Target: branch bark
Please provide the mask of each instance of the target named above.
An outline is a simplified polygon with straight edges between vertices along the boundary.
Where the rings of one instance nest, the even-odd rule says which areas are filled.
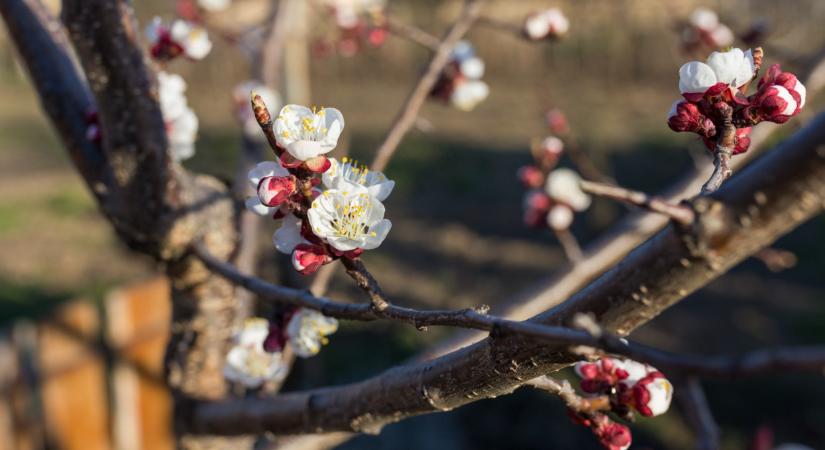
[[[607,332],[625,335],[793,228],[821,211],[825,202],[825,154],[819,150],[825,141],[825,115],[821,115],[809,126],[725,185],[711,197],[697,198],[693,204],[698,223],[688,229],[671,225],[631,253],[618,265],[563,304],[531,319],[532,324],[563,325],[580,313],[591,314]],[[508,393],[526,381],[562,368],[579,358],[567,350],[567,345],[550,345],[516,334],[494,334],[488,339],[431,361],[395,367],[379,375],[355,384],[284,395],[274,398],[192,404],[190,424],[193,431],[221,434],[268,431],[285,434],[345,430],[376,432],[384,425],[412,415],[448,410],[478,400]]]
[[[438,79],[440,73],[448,62],[455,45],[466,33],[479,16],[485,0],[468,0],[464,6],[460,17],[452,26],[440,43],[427,69],[411,92],[405,103],[398,113],[384,140],[378,149],[371,166],[371,170],[378,171],[383,171],[392,157],[401,141],[408,131],[413,127],[418,114],[426,99]]]

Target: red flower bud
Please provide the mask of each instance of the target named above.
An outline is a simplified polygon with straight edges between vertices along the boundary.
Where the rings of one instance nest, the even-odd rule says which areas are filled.
[[[295,248],[292,254],[292,265],[297,271],[304,275],[309,275],[314,273],[322,266],[333,260],[326,252],[322,246],[311,244],[298,244]]]
[[[736,131],[736,142],[733,153],[734,155],[746,152],[750,146],[751,140],[749,136],[752,128],[750,127],[743,128],[738,128]]]
[[[269,333],[263,343],[263,349],[267,352],[272,353],[282,351],[288,339],[287,337],[285,327],[272,323],[270,324]]]
[[[540,169],[531,165],[521,167],[518,171],[518,177],[525,187],[530,188],[539,188],[545,183],[545,177]]]
[[[705,137],[709,137],[716,134],[716,128],[712,121],[701,113],[698,107],[695,103],[684,101],[678,101],[672,106],[668,119],[668,124],[671,129],[678,132],[695,132]]]
[[[293,175],[282,177],[265,177],[260,180],[257,191],[261,203],[269,207],[278,206],[288,199],[296,190],[297,180]]]
[[[548,126],[552,132],[556,134],[563,135],[567,134],[570,130],[568,121],[566,117],[562,111],[558,109],[550,109],[546,114],[546,119]]]
[[[781,85],[775,84],[762,86],[752,100],[752,106],[756,108],[757,116],[763,120],[778,123],[783,123],[787,121],[795,114],[799,111],[799,104],[797,100],[799,93],[795,97],[788,89]]]
[[[628,427],[624,425],[611,422],[609,420],[600,425],[596,431],[596,434],[601,444],[608,450],[623,450],[628,449],[632,441],[632,436]]]

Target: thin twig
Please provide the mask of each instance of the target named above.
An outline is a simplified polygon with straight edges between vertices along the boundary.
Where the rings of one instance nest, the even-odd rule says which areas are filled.
[[[722,120],[721,133],[718,139],[714,152],[714,170],[711,176],[703,186],[701,192],[704,196],[717,190],[732,174],[732,170],[730,166],[730,162],[736,142],[736,129],[732,122],[733,108],[726,104],[722,104],[720,108],[720,112]]]
[[[689,225],[695,221],[695,214],[692,209],[686,206],[673,204],[661,198],[650,196],[642,192],[630,190],[622,187],[609,185],[590,181],[581,181],[580,186],[582,190],[593,195],[601,196],[622,202],[628,203],[658,213],[663,214],[669,217],[673,220],[683,225]]]
[[[718,450],[720,441],[720,437],[719,428],[714,418],[699,380],[694,377],[688,377],[684,383],[677,384],[676,395],[685,411],[686,418],[690,423],[696,434],[696,446],[697,450]]]
[[[461,15],[453,25],[439,45],[425,72],[421,77],[402,106],[384,140],[376,152],[371,169],[377,171],[383,171],[392,157],[402,139],[415,123],[416,118],[427,97],[437,81],[440,74],[449,61],[451,53],[456,44],[467,32],[478,17],[485,0],[468,0],[464,6]]]
[[[526,39],[523,29],[522,24],[516,24],[487,16],[483,16],[478,19],[479,24],[498,31],[502,31],[520,38]]]
[[[609,411],[611,408],[609,396],[603,395],[592,397],[585,397],[579,396],[567,380],[558,380],[549,376],[543,376],[529,381],[526,384],[537,389],[549,392],[560,397],[564,402],[568,408],[578,413],[582,413],[586,414],[598,411]]]
[[[651,364],[663,370],[669,370],[687,375],[691,374],[722,378],[732,378],[778,370],[820,372],[825,366],[825,347],[794,347],[756,351],[735,357],[718,356],[710,357],[674,354],[622,339],[602,329],[596,331],[592,326],[586,330],[547,325],[529,321],[519,322],[488,315],[486,307],[454,310],[418,310],[394,305],[377,292],[388,304],[381,310],[370,304],[352,304],[337,302],[327,298],[314,296],[307,291],[278,286],[241,273],[231,265],[217,259],[201,246],[197,244],[192,251],[210,270],[237,285],[256,293],[263,299],[289,305],[317,310],[327,316],[342,319],[361,321],[388,320],[409,324],[421,329],[431,326],[446,326],[482,330],[500,335],[513,334],[542,341],[590,347]],[[576,315],[582,320],[585,315]]]
[[[434,52],[438,51],[442,43],[440,39],[415,26],[400,21],[391,16],[387,16],[388,30],[392,33],[398,36],[413,42]]]
[[[583,259],[583,253],[577,239],[569,229],[563,229],[559,230],[553,229],[555,235],[561,245],[564,252],[568,260],[574,265],[580,263]]]

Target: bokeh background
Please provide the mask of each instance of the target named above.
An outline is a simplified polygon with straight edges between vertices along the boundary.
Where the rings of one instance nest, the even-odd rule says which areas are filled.
[[[432,101],[421,111],[428,131],[414,130],[404,141],[386,173],[398,183],[386,206],[394,227],[383,247],[364,256],[387,292],[399,304],[433,308],[496,304],[548,276],[566,260],[552,233],[525,229],[520,218],[523,190],[515,176],[518,167],[530,162],[529,141],[549,134],[542,115],[550,107],[561,108],[569,117],[575,138],[600,168],[626,187],[652,192],[661,190],[707,154],[694,137],[672,133],[666,126],[666,113],[677,96],[677,68],[690,58],[682,52],[674,25],[700,4],[714,8],[733,30],[742,31],[760,17],[772,24],[766,63],[789,59],[788,69],[795,69],[793,56],[812,53],[825,46],[825,2],[813,0],[774,1],[746,0],[707,2],[639,0],[491,0],[485,15],[518,24],[529,10],[560,5],[571,20],[571,33],[561,42],[534,44],[480,25],[468,35],[486,64],[491,96],[475,110],[466,114]],[[152,262],[126,250],[101,216],[48,124],[4,32],[0,36],[0,361],[0,448],[169,448],[168,432],[139,428],[135,415],[149,420],[168,417],[169,404],[158,381],[166,318],[165,286]],[[633,334],[639,341],[672,350],[702,354],[732,353],[781,344],[812,344],[825,342],[825,222],[820,216],[779,241],[775,246],[796,254],[796,266],[777,273],[750,259]],[[587,429],[571,425],[558,398],[523,388],[511,396],[478,402],[455,411],[415,418],[385,428],[380,436],[362,436],[343,445],[344,449],[542,449],[599,448]],[[392,36],[384,46],[346,58],[334,55],[309,61],[311,103],[340,108],[348,121],[342,142],[352,156],[368,162],[396,111],[429,58],[428,51]],[[771,428],[778,443],[793,441],[825,449],[825,381],[821,375],[780,375],[706,384],[711,406],[722,429],[724,449],[745,449],[759,428]],[[201,121],[197,154],[186,167],[232,179],[241,150],[240,131],[232,115],[231,87],[249,77],[250,65],[232,44],[213,36],[216,48],[203,63],[176,62],[169,68],[189,81],[188,99]],[[291,390],[356,381],[406,360],[449,334],[449,330],[416,331],[401,325],[345,323],[320,356],[298,362],[284,389]],[[679,408],[655,420],[640,419],[634,428],[634,448],[681,449],[692,447],[692,434]],[[461,7],[459,1],[391,0],[396,16],[439,35]],[[588,212],[577,217],[573,232],[584,245],[624,215],[626,208],[599,199]],[[267,224],[263,238],[262,277],[299,284],[294,274],[282,271],[269,240],[275,224]],[[172,16],[172,2],[143,0],[135,5],[143,22],[156,14]],[[328,20],[311,11],[308,43],[334,33]],[[360,300],[350,280],[337,273],[331,296]],[[798,127],[797,118],[771,139],[778,141]],[[73,403],[66,392],[84,390],[86,402]],[[255,18],[256,0],[237,0]],[[805,114],[814,114],[823,102],[812,101]],[[248,23],[234,19],[228,26],[242,28]],[[135,380],[148,382],[140,391]]]

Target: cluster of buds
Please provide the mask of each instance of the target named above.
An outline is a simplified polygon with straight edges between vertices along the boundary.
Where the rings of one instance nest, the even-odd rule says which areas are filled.
[[[391,228],[391,222],[384,218],[385,209],[382,203],[394,189],[394,182],[379,172],[371,171],[367,168],[345,158],[340,161],[326,156],[336,145],[344,126],[344,119],[340,112],[334,108],[312,109],[296,105],[286,105],[274,122],[275,147],[279,160],[259,163],[249,174],[249,181],[257,189],[257,196],[248,199],[245,206],[252,211],[282,221],[281,227],[274,233],[273,240],[276,248],[283,253],[291,255],[294,269],[305,275],[312,274],[322,266],[340,258],[357,259],[363,251],[377,248],[385,239]],[[253,94],[253,103],[258,123],[270,123],[266,108],[262,106],[260,96]]]
[[[294,355],[304,359],[319,353],[323,345],[328,344],[328,336],[336,332],[338,327],[337,320],[323,315],[316,311],[302,308],[295,310],[290,310],[271,321],[263,318],[254,318],[246,320],[242,328],[234,337],[234,344],[227,354],[224,369],[225,379],[255,390],[266,383],[278,383],[285,378],[289,370],[288,360],[283,355],[288,343]]]
[[[207,31],[201,26],[189,21],[177,19],[170,24],[164,23],[160,17],[155,17],[145,31],[150,47],[150,53],[155,60],[166,62],[181,56],[196,60],[202,59],[208,55],[212,48],[212,43],[209,38]]]
[[[237,85],[233,91],[232,97],[233,111],[236,119],[242,127],[244,138],[256,142],[260,142],[265,141],[265,137],[262,133],[249,100],[249,93],[254,92],[259,95],[268,107],[275,109],[280,109],[282,105],[281,97],[278,92],[270,88],[260,81],[256,80],[248,80]]]
[[[485,64],[476,54],[472,44],[466,41],[460,41],[453,50],[450,61],[443,70],[430,95],[450,104],[461,111],[469,111],[473,109],[489,95],[489,86],[482,80],[485,70]]]
[[[735,48],[725,52],[712,52],[706,63],[695,61],[684,64],[679,71],[679,87],[684,99],[674,102],[668,117],[668,125],[674,131],[696,133],[701,137],[709,150],[713,152],[720,148],[735,155],[747,151],[750,144],[749,134],[753,126],[763,121],[783,123],[798,113],[805,104],[806,89],[793,73],[782,72],[778,64],[772,66],[759,81],[757,91],[751,95],[747,95],[748,87],[757,76],[763,57],[761,48],[745,51]]]
[[[565,36],[569,30],[570,25],[568,19],[559,8],[555,7],[544,10],[531,13],[526,16],[523,26],[522,31],[525,37],[531,41],[550,40],[554,40],[559,39]]]
[[[673,387],[663,374],[651,366],[628,360],[604,357],[594,362],[578,362],[575,367],[575,372],[581,379],[580,386],[586,397],[592,400],[590,403],[598,406],[595,411],[568,411],[575,421],[592,429],[604,447],[610,450],[624,450],[630,446],[632,439],[629,427],[613,422],[606,414],[610,412],[632,421],[634,410],[645,417],[654,417],[665,413],[669,408],[673,393]]]
[[[715,11],[700,6],[692,12],[688,19],[682,27],[680,37],[685,51],[690,52],[694,52],[705,48],[714,50],[729,47],[734,43],[735,37],[733,31],[721,21]]]
[[[172,157],[176,162],[192,157],[195,152],[195,145],[199,124],[197,116],[189,106],[185,95],[186,83],[180,75],[158,72],[158,98],[166,129],[169,150]]]
[[[375,48],[382,46],[389,35],[388,25],[385,13],[386,0],[326,0],[327,7],[335,21],[338,35],[335,39],[320,39],[313,44],[313,52],[317,57],[326,56],[336,51],[341,55],[346,57],[355,56],[365,45]]]
[[[581,190],[580,185],[581,178],[575,171],[565,168],[556,168],[564,152],[564,140],[552,135],[533,143],[532,150],[534,164],[521,167],[518,172],[519,179],[528,190],[524,200],[524,221],[527,226],[535,228],[544,228],[548,226],[555,231],[567,230],[571,226],[576,212],[584,212],[590,205],[592,198]],[[565,135],[569,130],[566,118],[559,110],[552,110],[547,114],[548,124],[552,131]]]

